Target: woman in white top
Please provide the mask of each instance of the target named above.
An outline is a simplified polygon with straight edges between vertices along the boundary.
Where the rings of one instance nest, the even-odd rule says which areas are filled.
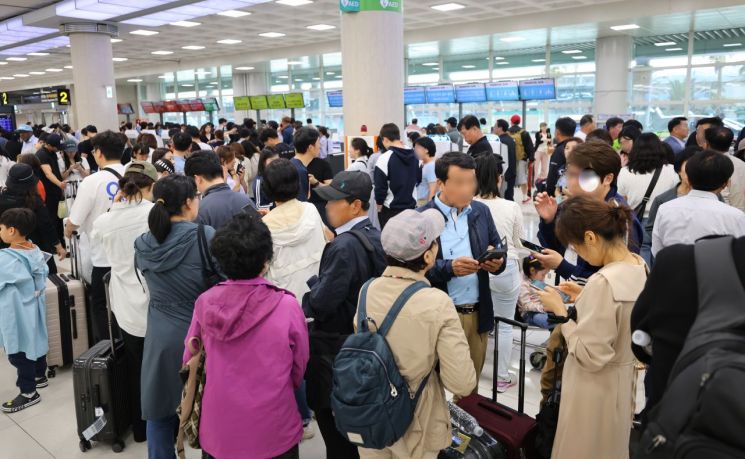
[[[548,173],[550,154],[549,149],[552,139],[551,133],[546,122],[540,123],[540,130],[536,134],[536,139],[535,166],[534,164],[536,179],[545,179]]]
[[[150,162],[131,161],[125,170],[124,176],[119,182],[120,190],[115,198],[110,211],[99,216],[93,223],[91,238],[97,241],[103,249],[111,265],[111,275],[109,290],[111,308],[124,337],[128,379],[126,386],[130,389],[129,400],[136,401],[131,403],[134,437],[136,441],[145,441],[145,424],[140,413],[140,377],[147,321],[149,294],[143,277],[137,275],[134,260],[134,242],[142,234],[148,232],[148,217],[153,205],[152,188],[158,176],[155,168]]]
[[[350,144],[349,158],[351,161],[346,171],[353,171],[368,172],[368,165],[369,157],[373,152],[372,148],[368,146],[367,142],[361,138],[354,138]]]
[[[679,178],[672,164],[666,164],[667,153],[662,143],[657,135],[653,133],[642,133],[634,142],[629,154],[629,163],[621,169],[618,179],[618,193],[624,197],[629,207],[635,210],[642,204],[645,194],[651,183],[656,171],[661,170],[658,180],[651,192],[649,199],[642,215],[636,215],[644,227],[648,218],[652,203],[657,196],[676,186],[679,182]],[[651,241],[645,236],[641,249],[640,254],[651,267]]]
[[[245,174],[245,169],[236,157],[234,147],[226,146],[221,146],[216,151],[219,157],[225,173],[226,184],[229,186],[232,191],[237,192],[246,193],[244,187],[243,178]],[[235,144],[242,152],[244,148],[239,144]]]
[[[481,202],[489,207],[497,229],[499,233],[505,240],[508,251],[505,271],[496,276],[490,274],[490,285],[495,315],[513,319],[521,285],[521,275],[517,250],[522,247],[520,239],[523,238],[523,222],[522,211],[517,203],[503,199],[499,195],[499,184],[502,178],[502,165],[495,155],[486,155],[478,158],[476,170],[478,182],[478,193],[474,200]],[[515,385],[516,380],[508,371],[511,356],[512,340],[512,329],[510,325],[500,323],[498,331],[498,344],[499,354],[497,392],[504,392],[510,387]]]

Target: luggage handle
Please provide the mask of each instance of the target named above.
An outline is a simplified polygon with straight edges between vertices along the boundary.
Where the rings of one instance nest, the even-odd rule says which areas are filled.
[[[76,310],[71,308],[70,310],[72,326],[72,335],[74,340],[77,340],[78,338],[77,317]]]
[[[103,276],[104,287],[106,300],[108,328],[110,340],[111,348],[111,352],[112,358],[115,358],[115,349],[113,333],[112,322],[112,314],[111,310],[110,297],[109,286],[111,275],[110,271]]]
[[[514,416],[510,411],[500,406],[493,403],[487,403],[482,401],[478,403],[480,407],[497,415],[505,418],[508,420],[512,420]]]
[[[498,360],[499,352],[498,350],[499,322],[503,322],[512,326],[520,328],[521,334],[519,365],[518,398],[518,413],[524,414],[525,388],[525,374],[526,364],[525,360],[526,340],[526,333],[528,328],[528,324],[499,316],[495,316],[495,334],[493,359],[494,357],[493,368],[492,402],[496,404],[497,400],[498,366]]]

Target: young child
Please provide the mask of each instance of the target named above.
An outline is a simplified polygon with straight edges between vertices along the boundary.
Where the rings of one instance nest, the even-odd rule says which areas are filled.
[[[20,388],[20,394],[14,399],[3,404],[0,408],[4,413],[12,413],[20,411],[41,401],[37,389],[49,386],[45,375],[46,369],[46,355],[48,351],[48,337],[46,323],[45,284],[48,273],[48,269],[43,252],[27,238],[36,225],[35,215],[31,210],[23,208],[7,210],[0,217],[0,239],[10,247],[0,251],[0,333],[0,343],[4,348],[11,364],[17,368],[18,377],[16,385]]]
[[[531,255],[523,259],[523,278],[518,299],[518,307],[523,320],[528,324],[548,329],[553,328],[554,324],[548,323],[548,316],[536,291],[531,285],[536,285],[540,288],[543,288],[546,274],[548,273],[548,269],[543,266],[539,260]]]

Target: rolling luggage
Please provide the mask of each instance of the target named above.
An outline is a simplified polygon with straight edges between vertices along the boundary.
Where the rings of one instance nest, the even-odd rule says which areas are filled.
[[[500,443],[487,433],[483,429],[473,417],[451,402],[448,403],[452,425],[452,442],[451,446],[440,452],[437,459],[507,459],[507,453],[504,447]]]
[[[521,332],[518,411],[497,402],[497,394],[496,390],[497,378],[498,347],[496,342],[499,333],[495,333],[492,397],[489,398],[476,394],[467,397],[460,400],[457,405],[474,417],[482,428],[506,448],[508,459],[532,459],[537,457],[535,449],[536,421],[524,413],[525,383],[525,353],[527,324],[498,316],[495,320],[495,326],[502,322],[519,327]]]
[[[79,448],[84,452],[92,447],[91,440],[111,443],[113,452],[119,453],[124,449],[123,438],[131,424],[126,373],[126,363],[123,341],[111,338],[111,313],[108,298],[108,286],[109,274],[103,279],[106,284],[110,339],[100,341],[88,351],[76,359],[73,365],[73,382],[78,434],[80,439]]]
[[[79,281],[83,287],[83,295],[81,295],[81,299],[86,319],[86,327],[88,343],[95,345],[93,325],[93,316],[91,313],[92,303],[90,281],[85,279],[84,272],[83,261],[81,258],[80,243],[80,234],[75,230],[69,240],[70,266],[71,270],[68,276]]]
[[[75,357],[84,353],[89,347],[86,313],[83,284],[78,280],[70,278],[66,273],[50,274],[46,283],[46,318],[48,334],[49,350],[47,355],[48,377],[54,377],[56,373],[56,367],[72,364]]]

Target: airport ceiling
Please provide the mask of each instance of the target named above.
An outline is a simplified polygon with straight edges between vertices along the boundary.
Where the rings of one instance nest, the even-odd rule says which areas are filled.
[[[116,78],[136,77],[170,71],[225,64],[254,66],[260,72],[269,60],[339,52],[340,26],[339,0],[315,0],[299,6],[289,6],[304,0],[68,0],[60,1],[0,0],[0,50],[0,89],[9,90],[69,83],[72,79],[69,40],[58,31],[62,23],[90,21],[118,24],[119,36],[113,46]],[[407,0],[404,4],[406,56],[412,59],[434,56],[484,52],[490,49],[512,52],[539,47],[568,45],[593,42],[597,37],[623,33],[637,38],[669,34],[685,34],[692,28],[697,31],[745,27],[745,7],[740,0],[708,0],[703,10],[701,2],[690,0],[453,0],[464,8],[445,12],[431,8],[450,0]],[[636,23],[640,28],[618,32],[611,30],[612,25]],[[224,15],[226,8],[249,14],[228,16]],[[151,35],[136,35],[138,29],[158,33]]]

